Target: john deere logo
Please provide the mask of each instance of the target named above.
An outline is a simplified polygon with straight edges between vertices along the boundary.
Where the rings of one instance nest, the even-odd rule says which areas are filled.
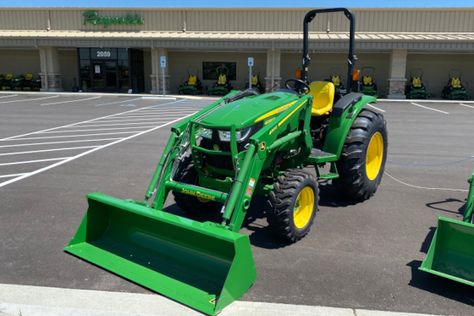
[[[88,24],[97,25],[103,25],[104,28],[106,28],[110,25],[144,25],[144,18],[137,14],[133,14],[129,13],[125,15],[121,16],[100,15],[97,11],[90,10],[83,12],[84,20],[84,25]]]

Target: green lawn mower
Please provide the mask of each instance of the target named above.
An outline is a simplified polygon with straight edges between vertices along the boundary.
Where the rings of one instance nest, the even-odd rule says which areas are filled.
[[[233,91],[172,127],[170,137],[150,182],[143,201],[121,199],[100,193],[88,193],[89,208],[78,229],[65,251],[209,315],[214,315],[246,292],[256,280],[256,271],[248,236],[239,232],[255,195],[267,199],[272,208],[267,214],[268,222],[276,237],[289,243],[296,242],[309,233],[318,210],[319,192],[318,181],[331,181],[342,195],[354,201],[365,201],[375,193],[381,181],[387,155],[387,133],[385,120],[382,115],[367,108],[368,104],[376,102],[376,98],[350,91],[337,95],[333,83],[324,81],[309,82],[308,77],[310,58],[308,52],[308,24],[320,13],[343,12],[350,22],[347,84],[351,87],[351,77],[356,59],[354,49],[354,16],[349,10],[342,8],[312,10],[304,16],[302,79],[287,79],[284,89],[260,95],[255,90]],[[173,194],[175,202],[188,215],[178,216],[163,209],[169,192]],[[218,221],[199,221],[199,216],[212,214],[218,217]],[[314,174],[304,167],[313,167]]]
[[[377,97],[378,93],[378,90],[377,85],[375,79],[375,69],[372,67],[364,67],[362,70],[362,79],[360,83],[360,92],[366,95],[373,96]]]
[[[462,221],[440,216],[438,219],[438,225],[426,257],[423,261],[419,269],[426,272],[455,281],[472,286],[474,286],[474,171],[468,180],[469,186],[469,190],[467,200],[464,207],[464,216]]]
[[[405,94],[407,99],[428,99],[429,95],[423,82],[423,76],[421,71],[418,71],[413,73],[410,77],[410,81],[408,83],[405,88]]]
[[[14,77],[12,73],[7,73],[4,75],[2,74],[0,78],[0,82],[1,86],[0,85],[1,90],[12,90],[13,88],[13,81]]]
[[[345,88],[342,82],[342,79],[340,75],[338,74],[332,74],[326,81],[332,82],[334,84],[336,91],[336,93],[341,93],[341,90],[344,90]]]
[[[232,87],[231,83],[228,78],[229,70],[223,65],[216,69],[217,75],[217,79],[215,83],[212,87],[208,88],[208,90],[207,94],[210,95],[218,95],[220,96],[225,95],[231,91]]]
[[[192,95],[201,94],[202,92],[202,86],[201,82],[198,77],[197,74],[188,73],[188,77],[186,81],[181,84],[178,88],[178,93],[181,94],[188,95]]]
[[[461,78],[462,77],[461,72],[457,71],[451,71],[449,79],[447,85],[443,88],[442,93],[442,98],[452,100],[469,100],[470,96],[462,83]]]
[[[27,73],[15,77],[12,82],[12,89],[15,90],[22,90],[31,91],[35,90],[36,91],[40,90],[41,86],[41,81],[39,77],[34,77],[32,73]]]
[[[260,80],[260,76],[258,75],[252,75],[251,80],[251,89],[256,89],[259,93],[263,93],[265,90],[264,86],[263,85]],[[247,81],[245,85],[246,88],[250,87],[249,86],[249,82]]]

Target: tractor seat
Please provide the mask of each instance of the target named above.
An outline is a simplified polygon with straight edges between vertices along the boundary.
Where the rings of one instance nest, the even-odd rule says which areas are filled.
[[[322,81],[315,81],[310,83],[310,90],[309,94],[313,97],[312,106],[312,111],[311,109],[312,116],[321,116],[326,114],[330,112],[333,106],[335,94],[335,87],[332,82]]]

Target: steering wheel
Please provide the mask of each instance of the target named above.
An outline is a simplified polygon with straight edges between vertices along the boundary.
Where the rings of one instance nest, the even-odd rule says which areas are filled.
[[[309,85],[305,82],[299,79],[298,79],[290,78],[292,79],[287,79],[285,82],[285,86],[287,89],[296,91],[299,94],[307,94],[310,90],[310,89]]]

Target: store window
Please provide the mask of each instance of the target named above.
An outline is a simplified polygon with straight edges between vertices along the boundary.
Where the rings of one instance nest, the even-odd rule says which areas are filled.
[[[207,62],[207,61],[202,63],[203,72],[203,80],[216,80],[219,73],[225,73],[229,80],[236,80],[236,62]]]

